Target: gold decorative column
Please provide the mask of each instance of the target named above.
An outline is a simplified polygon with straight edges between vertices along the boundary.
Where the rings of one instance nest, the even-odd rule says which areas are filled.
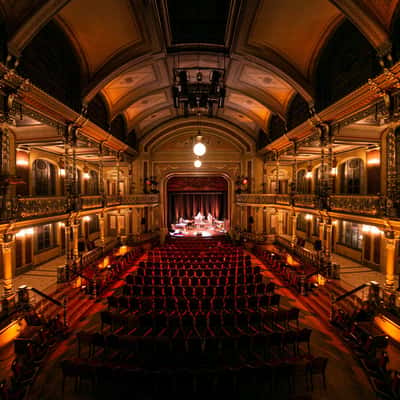
[[[100,243],[100,247],[104,248],[105,246],[105,225],[104,214],[102,213],[98,213],[100,214],[97,214],[99,222]]]
[[[321,249],[323,252],[327,248],[327,244],[324,239],[325,228],[326,226],[325,222],[322,218],[319,223],[319,239],[321,242]]]
[[[297,216],[295,212],[294,211],[291,217],[291,246],[293,247],[296,245],[297,241],[296,228],[297,230]]]
[[[394,290],[395,268],[396,245],[397,239],[393,238],[385,238],[386,260],[386,273],[385,288],[388,290]]]
[[[325,244],[323,244],[323,245],[325,249],[325,255],[328,261],[330,261],[332,252],[332,226],[331,222],[329,222],[325,224],[326,238]]]
[[[78,247],[79,235],[79,220],[75,220],[73,224],[71,225],[72,231],[72,246],[73,260],[74,262],[78,262],[79,260],[79,251]]]
[[[14,265],[15,263],[15,236],[12,234],[3,234],[0,240],[1,255],[2,281],[4,294],[3,299],[3,305],[4,303],[8,304],[15,294],[13,288],[13,282],[15,271]]]

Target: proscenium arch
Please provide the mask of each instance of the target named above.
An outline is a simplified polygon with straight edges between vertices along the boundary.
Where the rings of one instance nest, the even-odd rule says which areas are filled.
[[[172,135],[179,130],[202,130],[207,129],[222,133],[225,136],[238,141],[245,150],[247,152],[252,152],[255,148],[255,139],[231,123],[218,119],[198,121],[197,119],[189,118],[191,119],[176,118],[168,121],[160,126],[144,137],[140,138],[140,149],[145,152],[149,151],[153,144],[160,140],[167,135]]]
[[[160,224],[161,228],[168,229],[167,222],[168,198],[167,194],[168,194],[167,188],[169,180],[174,177],[185,176],[202,177],[206,177],[215,176],[222,177],[227,182],[228,192],[227,198],[228,202],[227,206],[228,214],[228,220],[232,222],[233,213],[234,197],[234,183],[235,177],[231,176],[227,173],[225,173],[218,171],[212,171],[212,170],[204,172],[193,171],[187,170],[188,171],[174,172],[170,172],[161,178],[160,208],[161,210],[160,216],[162,220]]]

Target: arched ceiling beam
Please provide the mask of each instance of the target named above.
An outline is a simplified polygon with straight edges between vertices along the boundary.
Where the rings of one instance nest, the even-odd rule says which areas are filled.
[[[260,119],[254,112],[250,111],[244,107],[240,107],[237,103],[229,102],[224,106],[231,110],[240,114],[242,114],[248,118],[253,122],[260,128],[264,130],[266,129],[266,125],[268,121],[268,117],[264,120]]]
[[[173,134],[178,129],[185,129],[202,130],[207,129],[215,131],[224,132],[224,134],[230,136],[239,140],[247,151],[252,151],[255,146],[255,140],[241,129],[227,121],[213,118],[212,120],[204,120],[199,123],[198,118],[174,118],[165,122],[140,139],[140,147],[146,151],[151,147],[152,143],[158,140],[168,134]]]
[[[232,132],[228,132],[224,130],[217,127],[209,128],[203,127],[201,132],[203,136],[208,134],[220,137],[233,143],[240,151],[245,152],[250,151],[250,147],[243,142],[239,136]],[[146,151],[151,152],[156,148],[164,143],[168,141],[172,138],[178,137],[182,135],[186,135],[191,132],[195,134],[193,131],[193,127],[188,127],[183,126],[175,128],[172,132],[171,130],[167,131],[161,135],[154,137],[152,141],[146,146]]]
[[[235,88],[233,87],[227,86],[227,88],[233,91],[244,95],[256,101],[271,111],[272,113],[277,114],[282,118],[285,119],[284,111],[282,105],[277,101],[275,97],[266,92],[252,88],[250,85],[245,85],[240,89]]]
[[[357,2],[353,0],[330,0],[360,31],[377,51],[379,56],[385,56],[391,51],[391,42],[388,33],[375,15],[373,15],[364,8]]]
[[[229,138],[226,133],[221,130],[211,129],[203,129],[202,134],[206,136],[216,136],[219,138],[229,141],[238,151],[243,152],[245,151],[245,146],[241,143],[239,139],[232,137],[230,134]],[[156,140],[152,143],[150,151],[156,151],[156,149],[168,142],[172,139],[177,139],[188,134],[189,133],[194,134],[186,128],[178,128],[178,129],[163,136],[158,140]]]
[[[155,1],[144,1],[142,2],[133,2],[137,15],[137,19],[142,35],[142,39],[140,43],[129,47],[123,50],[114,56],[94,74],[90,82],[83,92],[83,102],[87,103],[110,82],[123,72],[137,65],[142,65],[145,63],[152,63],[160,59],[165,58],[165,47],[162,35],[162,32],[158,16],[157,6]],[[151,6],[152,12],[148,12]]]
[[[24,49],[42,28],[64,7],[68,4],[70,0],[47,0],[44,4],[25,21],[12,36],[8,43],[8,52],[18,58],[19,58]]]
[[[159,82],[154,83],[152,82],[147,85],[140,87],[129,92],[118,100],[112,107],[113,111],[113,117],[123,112],[127,109],[132,105],[141,99],[154,94],[161,91],[166,91],[170,88],[170,84],[166,83],[163,85],[159,85]],[[172,107],[172,101],[171,104]]]
[[[263,46],[261,47],[249,44],[248,40],[257,11],[259,3],[258,1],[244,2],[239,13],[238,21],[243,21],[237,28],[232,42],[231,55],[232,59],[236,59],[253,63],[273,72],[286,82],[308,102],[313,102],[314,92],[312,85],[300,71],[292,64],[270,47]]]

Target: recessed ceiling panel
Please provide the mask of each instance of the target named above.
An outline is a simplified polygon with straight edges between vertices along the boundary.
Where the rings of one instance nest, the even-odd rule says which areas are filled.
[[[132,8],[129,0],[72,0],[63,8],[59,15],[75,37],[79,44],[86,58],[90,72],[94,73],[114,55],[120,51],[141,41],[142,37]]]
[[[129,121],[137,117],[141,113],[153,107],[155,107],[168,102],[165,92],[160,92],[146,97],[145,97],[132,104],[128,109],[127,107],[126,114]]]
[[[288,98],[290,98],[294,90],[284,81],[271,72],[266,70],[262,70],[254,67],[249,66],[245,66],[242,70],[239,78],[241,82],[242,82],[268,93],[276,99],[283,105],[287,103]]]
[[[177,0],[168,0],[168,9],[172,35],[172,40],[173,44],[186,43],[206,43],[223,45],[225,41],[225,33],[230,4],[230,0],[205,0],[199,1]]]
[[[137,88],[155,81],[156,77],[154,70],[152,66],[149,65],[142,68],[132,69],[125,72],[120,75],[106,86],[103,91],[109,101],[111,106],[113,106],[120,99],[128,93],[135,90]]]
[[[249,35],[249,44],[261,47],[266,47],[272,49],[298,69],[306,78],[308,75],[310,62],[313,58],[314,52],[318,47],[323,39],[325,33],[335,19],[340,15],[340,11],[328,0],[262,0]]]

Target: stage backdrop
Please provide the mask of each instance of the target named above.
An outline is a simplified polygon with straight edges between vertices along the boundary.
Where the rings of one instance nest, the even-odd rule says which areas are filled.
[[[221,177],[173,177],[168,183],[168,224],[176,223],[180,216],[186,219],[192,219],[199,211],[206,217],[209,211],[216,219],[222,220],[226,218],[227,212],[227,182]]]

